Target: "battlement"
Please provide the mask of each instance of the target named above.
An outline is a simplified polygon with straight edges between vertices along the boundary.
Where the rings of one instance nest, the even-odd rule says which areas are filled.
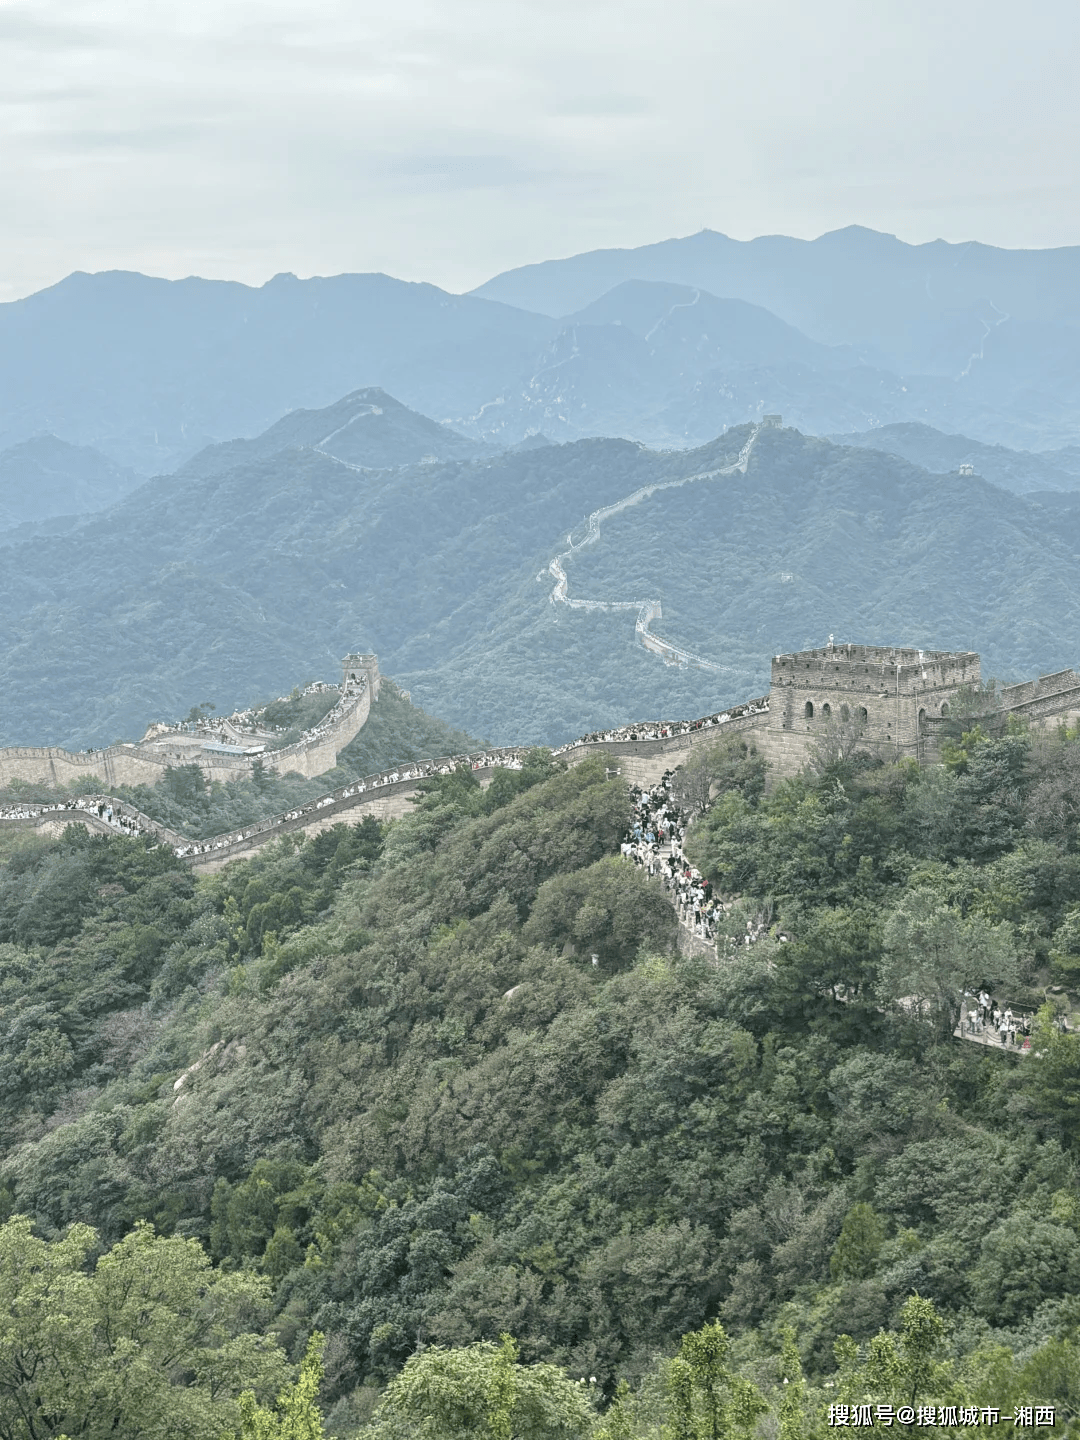
[[[980,657],[975,652],[938,652],[913,648],[860,645],[830,645],[822,648],[774,657],[772,663],[772,686],[793,685],[800,688],[832,688],[867,693],[886,690],[891,694],[913,694],[977,683],[980,679]]]
[[[343,696],[357,692],[366,684],[372,700],[377,700],[381,683],[377,656],[373,654],[350,653],[343,658]]]
[[[1053,695],[1059,695],[1080,688],[1080,675],[1071,668],[1040,677],[1031,681],[1004,687],[1000,693],[1004,709],[1012,710],[1036,700]]]
[[[279,773],[296,772],[310,778],[334,768],[339,754],[366,723],[382,683],[376,654],[349,654],[342,660],[343,674],[340,696],[325,717],[291,745],[272,749],[273,737],[252,732],[252,711],[217,719],[211,723],[151,724],[140,743],[122,743],[95,750],[70,752],[59,747],[19,747],[0,749],[0,786],[15,780],[64,787],[91,775],[106,786],[157,784],[167,768],[196,763],[210,781],[226,781],[251,774],[256,761]]]
[[[907,647],[831,644],[824,647],[772,658],[768,749],[776,778],[796,773],[829,733],[842,728],[859,737],[861,746],[892,760],[908,756],[921,760],[930,759],[937,741],[933,726],[947,716],[957,690],[980,682],[980,657],[975,652],[940,652]]]

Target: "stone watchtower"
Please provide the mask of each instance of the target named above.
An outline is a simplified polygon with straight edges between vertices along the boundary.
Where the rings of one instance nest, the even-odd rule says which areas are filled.
[[[932,758],[941,720],[949,714],[950,702],[960,688],[980,681],[980,658],[973,652],[937,652],[881,646],[830,645],[823,648],[774,657],[772,664],[767,746],[775,779],[796,774],[831,727],[851,727],[860,734],[862,747],[877,752],[884,761],[910,756],[922,761]]]
[[[380,677],[377,655],[350,653],[343,658],[343,679],[342,690],[343,698],[356,692],[366,679],[372,703],[377,699],[380,687]]]

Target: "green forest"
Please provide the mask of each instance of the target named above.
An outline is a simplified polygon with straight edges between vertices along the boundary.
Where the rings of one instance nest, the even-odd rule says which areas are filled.
[[[86,747],[141,736],[147,725],[210,698],[225,712],[277,694],[298,676],[334,676],[345,652],[368,651],[423,704],[457,726],[500,745],[561,744],[596,729],[649,719],[697,718],[759,695],[768,687],[768,656],[820,644],[831,634],[981,653],[986,672],[1017,681],[1073,664],[1080,616],[1080,508],[1050,508],[969,476],[931,474],[901,458],[782,429],[760,431],[743,473],[727,473],[753,432],[742,424],[697,449],[657,451],[610,437],[515,451],[483,459],[358,473],[311,449],[288,449],[213,476],[162,479],[67,536],[10,547],[0,572],[0,744]],[[577,546],[565,566],[571,599],[662,603],[655,634],[703,658],[709,666],[659,665],[635,636],[635,611],[582,611],[551,603],[553,557],[568,550],[570,534]],[[599,538],[585,545],[587,515],[652,489],[602,522]]]
[[[1017,729],[954,735],[941,766],[885,765],[839,750],[763,793],[757,767],[727,763],[686,849],[729,906],[716,960],[680,955],[673,909],[660,883],[619,856],[631,815],[628,787],[597,758],[567,771],[543,749],[484,789],[464,770],[427,782],[411,816],[284,838],[206,878],[144,839],[6,831],[0,842],[0,1440],[177,1438],[181,1440],[557,1440],[814,1440],[837,1426],[945,1435],[1000,1424],[1080,1434],[1080,1032],[1064,1027],[1080,989],[1080,740],[1068,731],[1033,736]],[[1036,1015],[1030,1053],[954,1039],[961,996],[981,986]]]

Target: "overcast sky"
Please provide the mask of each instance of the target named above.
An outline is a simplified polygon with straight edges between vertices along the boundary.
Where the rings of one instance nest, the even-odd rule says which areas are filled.
[[[1075,79],[1080,13],[1076,0],[690,0],[136,0],[0,0],[0,299],[16,298],[78,269],[130,268],[173,277],[194,273],[259,283],[282,269],[304,275],[373,270],[462,290],[517,264],[602,246],[633,246],[709,227],[740,238],[779,232],[808,237],[855,222],[915,240],[973,238],[1013,247],[1080,242],[1080,88]]]

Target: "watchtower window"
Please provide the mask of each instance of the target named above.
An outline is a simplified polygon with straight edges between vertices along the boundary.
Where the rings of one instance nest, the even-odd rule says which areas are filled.
[[[944,718],[950,713],[949,706],[948,702],[943,702],[941,706],[941,714]]]
[[[850,708],[846,703],[841,705],[841,720],[844,722],[848,722],[850,718]]]
[[[827,702],[822,707],[822,716],[827,719],[831,717],[831,705]]]
[[[868,712],[866,707],[860,706],[858,709],[858,717],[860,721],[865,723],[868,719]]]
[[[924,708],[920,708],[918,715],[918,719],[920,727],[925,726],[926,716],[926,711]]]
[[[805,718],[810,719],[814,717],[814,707],[812,701],[806,701],[804,709],[804,714]]]

